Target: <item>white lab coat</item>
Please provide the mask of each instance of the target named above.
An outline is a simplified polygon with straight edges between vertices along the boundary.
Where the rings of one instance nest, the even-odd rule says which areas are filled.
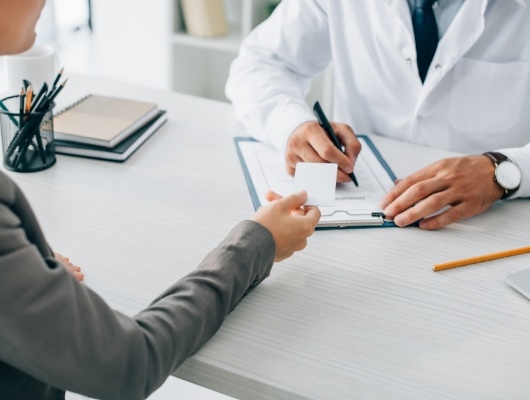
[[[418,75],[414,37],[409,6],[405,0],[283,0],[273,14],[244,40],[238,57],[232,64],[226,90],[228,98],[233,102],[237,118],[245,125],[251,135],[284,151],[290,134],[299,124],[316,119],[305,99],[312,78],[322,72],[333,59],[334,90],[333,121],[348,123],[358,133],[372,133],[416,143],[471,154],[478,154],[490,150],[502,151],[519,165],[523,173],[523,182],[514,197],[530,197],[530,9],[524,0],[466,0],[441,40],[423,86]]]

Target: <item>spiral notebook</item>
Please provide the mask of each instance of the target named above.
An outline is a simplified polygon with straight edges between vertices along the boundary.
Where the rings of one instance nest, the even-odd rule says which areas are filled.
[[[111,148],[55,139],[55,151],[59,154],[70,155],[97,159],[121,162],[126,160],[164,124],[167,120],[166,111],[161,110],[153,119],[115,146]]]
[[[54,115],[54,130],[55,138],[61,140],[111,148],[117,145],[144,125],[158,114],[159,110],[155,103],[134,100],[123,98],[92,94],[84,97],[78,101]]]

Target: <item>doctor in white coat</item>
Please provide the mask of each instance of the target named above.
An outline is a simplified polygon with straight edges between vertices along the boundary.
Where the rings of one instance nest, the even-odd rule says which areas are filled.
[[[393,218],[398,226],[405,226],[424,217],[419,226],[424,229],[436,229],[463,218],[470,217],[484,211],[501,198],[530,197],[530,8],[525,0],[282,0],[271,17],[255,29],[243,42],[238,58],[232,64],[226,92],[234,106],[237,117],[256,139],[273,145],[285,154],[287,170],[292,174],[297,161],[337,162],[339,166],[338,181],[347,181],[361,147],[353,132],[378,134],[419,144],[462,152],[470,155],[438,161],[401,180],[380,202],[385,214]],[[334,107],[333,126],[346,150],[346,156],[337,150],[327,138],[305,100],[312,79],[331,63],[334,75]],[[437,36],[427,63],[420,67],[426,49],[414,39],[427,40],[427,35],[418,24],[428,22],[430,17],[435,25],[434,32]],[[445,206],[452,206],[437,216],[425,218]]]

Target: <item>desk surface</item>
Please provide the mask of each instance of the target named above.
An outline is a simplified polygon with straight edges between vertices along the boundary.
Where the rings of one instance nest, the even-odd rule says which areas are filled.
[[[527,399],[530,392],[530,302],[504,282],[506,274],[530,267],[530,254],[435,273],[430,269],[434,263],[529,245],[530,202],[526,200],[500,202],[488,213],[431,233],[414,228],[363,229],[320,231],[311,236],[307,249],[274,267],[271,276],[242,301],[209,343],[175,372],[177,376],[235,397],[247,399]],[[253,214],[253,208],[231,137],[242,133],[228,104],[109,81],[72,75],[60,98],[63,104],[89,92],[157,101],[168,113],[169,121],[124,164],[62,156],[50,170],[28,174],[9,174],[21,185],[31,201],[53,247],[84,267],[86,282],[103,296],[114,308],[131,315],[142,309],[172,282],[191,271],[237,222]],[[373,140],[398,177],[450,153],[373,136]]]

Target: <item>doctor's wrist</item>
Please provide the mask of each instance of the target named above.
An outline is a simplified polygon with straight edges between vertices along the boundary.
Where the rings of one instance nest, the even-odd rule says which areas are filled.
[[[482,154],[489,159],[493,167],[493,174],[492,176],[493,180],[502,193],[500,198],[505,199],[511,196],[519,189],[522,179],[522,174],[518,165],[511,160],[505,155],[499,152],[487,152]]]

